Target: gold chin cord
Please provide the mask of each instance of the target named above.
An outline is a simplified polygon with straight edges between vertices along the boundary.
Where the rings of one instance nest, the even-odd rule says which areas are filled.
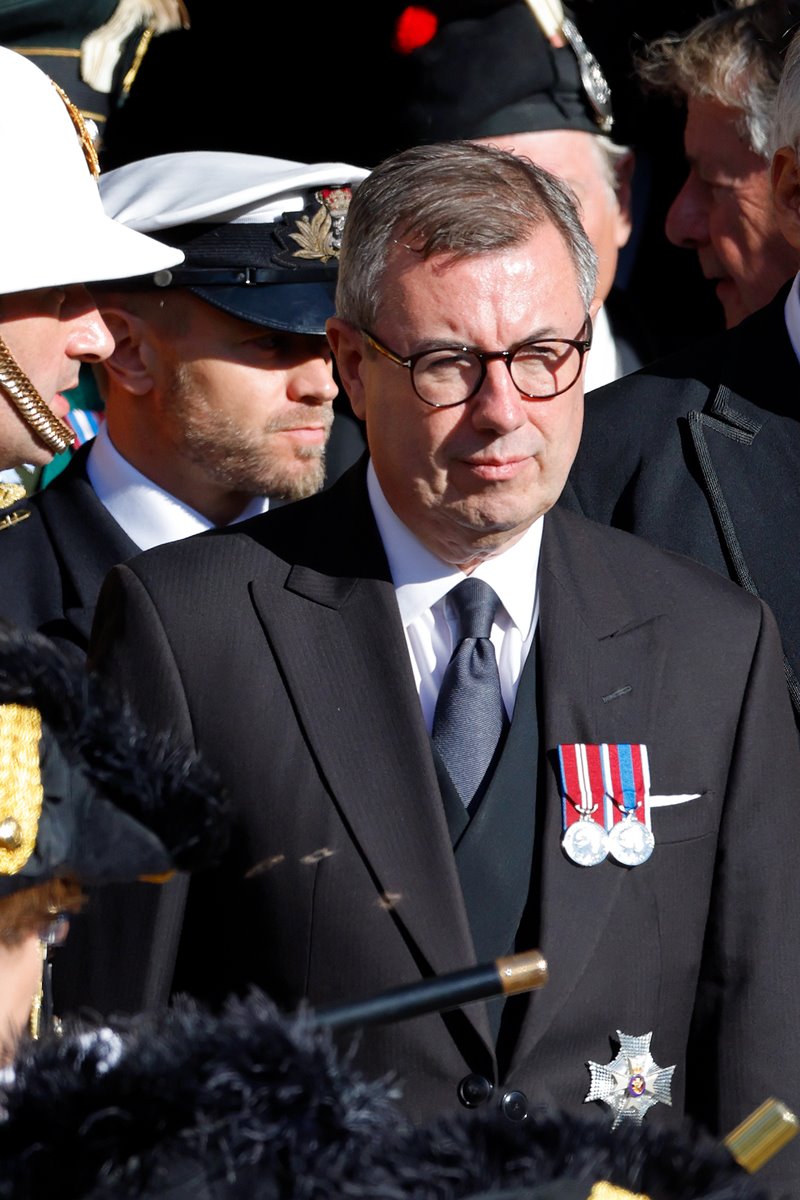
[[[19,365],[0,337],[0,387],[28,425],[53,454],[61,453],[72,445],[75,436],[70,427],[52,412]]]

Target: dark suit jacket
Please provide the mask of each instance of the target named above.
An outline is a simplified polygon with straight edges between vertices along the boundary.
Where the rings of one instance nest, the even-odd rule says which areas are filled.
[[[532,938],[550,960],[551,983],[531,999],[503,1086],[524,1088],[532,1102],[580,1107],[588,1088],[586,1061],[609,1062],[615,1033],[653,1034],[653,1052],[660,1065],[675,1065],[673,1109],[655,1108],[647,1120],[675,1121],[686,1109],[722,1132],[774,1090],[800,1103],[797,1039],[793,1029],[800,904],[794,828],[800,758],[782,677],[775,624],[762,604],[702,568],[565,512],[552,512],[546,517],[540,567],[540,744],[544,754],[532,879]],[[317,1005],[350,999],[474,962],[472,939],[392,584],[365,493],[363,468],[355,468],[329,492],[232,529],[154,550],[111,572],[99,602],[93,653],[104,670],[125,685],[156,727],[166,721],[201,748],[229,785],[237,824],[233,850],[223,868],[192,884],[176,983],[212,999],[254,980],[288,1006],[307,996]],[[562,854],[560,801],[552,755],[558,742],[643,741],[649,746],[654,793],[700,798],[654,810],[655,853],[644,866],[578,868]],[[409,1110],[419,1116],[456,1105],[456,1084],[471,1070],[493,1077],[497,1070],[485,1005],[365,1032],[358,1059],[370,1073],[399,1072]],[[125,937],[110,970],[126,970]]]
[[[3,511],[2,516],[15,515],[14,523],[0,524],[0,574],[5,584],[0,590],[0,616],[27,630],[37,630],[58,642],[86,651],[97,599],[103,580],[111,567],[139,552],[139,548],[105,509],[90,484],[85,466],[90,447],[88,443],[77,452],[70,463],[49,487]]]
[[[800,720],[800,552],[800,369],[783,321],[786,288],[771,304],[732,330],[587,396],[584,436],[562,503],[592,518],[637,533],[656,544],[689,555],[762,597],[775,612],[785,649],[791,694],[796,716]]]
[[[604,303],[616,349],[619,355],[622,375],[626,375],[636,371],[655,356],[653,341],[634,308],[626,292],[618,288],[613,288]]]

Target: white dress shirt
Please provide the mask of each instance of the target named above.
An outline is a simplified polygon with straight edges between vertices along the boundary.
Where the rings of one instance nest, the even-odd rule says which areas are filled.
[[[215,527],[213,522],[164,490],[133,467],[114,447],[104,422],[92,444],[86,466],[87,473],[92,486],[102,504],[138,547],[143,550],[184,538]],[[269,504],[268,497],[254,497],[233,524],[267,511]]]
[[[623,372],[621,358],[614,339],[605,307],[599,309],[593,321],[592,347],[587,356],[584,380],[584,391],[588,392],[614,381],[622,376]]]
[[[371,462],[366,476],[369,498],[387,558],[396,594],[424,718],[429,734],[432,728],[435,706],[444,673],[453,651],[456,623],[446,598],[448,592],[466,577],[463,572],[432,554],[396,515],[385,498]],[[490,636],[495,648],[504,703],[510,719],[513,713],[518,683],[534,634],[538,617],[537,575],[543,521],[541,517],[509,548],[479,564],[471,574],[491,585],[501,601]]]
[[[787,331],[796,356],[800,362],[800,274],[795,278],[785,303],[784,312]]]

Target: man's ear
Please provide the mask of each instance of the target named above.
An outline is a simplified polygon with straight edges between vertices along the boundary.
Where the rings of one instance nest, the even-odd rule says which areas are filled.
[[[777,223],[785,239],[796,249],[800,250],[800,175],[796,153],[791,146],[783,146],[775,152],[771,167],[771,175],[773,202]]]
[[[356,416],[361,420],[365,420],[366,405],[362,371],[365,358],[365,343],[360,331],[342,319],[334,317],[326,322],[326,333],[335,358],[340,378],[350,400],[351,406]]]
[[[100,305],[100,312],[115,342],[113,354],[101,364],[109,379],[115,381],[117,385],[132,395],[139,396],[145,395],[152,389],[153,379],[149,366],[151,355],[147,353],[146,323],[139,317],[122,308],[106,307]]]
[[[633,223],[632,208],[632,182],[635,165],[634,152],[630,151],[615,164],[615,192],[617,204],[619,210],[616,222],[616,244],[619,249],[626,245],[631,235]]]

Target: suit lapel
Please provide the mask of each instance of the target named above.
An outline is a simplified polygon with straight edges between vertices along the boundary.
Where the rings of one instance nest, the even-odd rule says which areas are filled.
[[[792,547],[787,554],[786,539],[765,536],[764,513],[781,513],[781,527],[792,532],[800,527],[800,439],[798,435],[798,413],[800,409],[800,369],[786,331],[783,311],[784,294],[744,326],[732,361],[725,364],[720,381],[712,384],[705,407],[687,414],[692,450],[732,577],[744,588],[766,600],[777,614],[788,661],[800,662],[800,611],[795,601],[800,587],[800,562]],[[796,714],[800,717],[800,687],[787,661],[787,674]],[[763,346],[769,346],[771,387],[769,398],[764,395]]]
[[[638,609],[626,593],[624,579],[614,578],[597,546],[593,525],[559,509],[546,516],[540,567],[540,646],[542,707],[541,750],[545,757],[534,881],[539,871],[538,940],[550,966],[550,983],[532,999],[514,1059],[518,1061],[531,1051],[557,1014],[581,988],[595,945],[608,921],[616,916],[614,908],[626,871],[609,860],[594,868],[578,868],[561,851],[562,817],[555,752],[559,743],[648,742],[655,718],[664,653],[664,638],[659,638],[660,608]]]
[[[68,621],[78,629],[88,641],[99,591],[107,573],[114,566],[137,553],[139,549],[103,506],[93,489],[86,473],[86,465],[91,443],[87,443],[77,452],[64,472],[37,497],[40,513],[58,561],[63,584],[64,614]]]
[[[435,973],[458,970],[474,961],[474,951],[427,735],[423,721],[393,587],[363,487],[357,507],[332,505],[334,519],[319,531],[320,559],[336,561],[330,538],[348,542],[339,559],[352,569],[359,558],[361,571],[336,575],[313,566],[314,547],[304,547],[303,564],[290,567],[283,582],[271,583],[261,575],[251,584],[253,600],[274,655],[282,669],[306,739],[335,802],[375,875],[376,886]],[[483,1036],[489,1037],[483,1006],[474,1006],[473,1019]]]

